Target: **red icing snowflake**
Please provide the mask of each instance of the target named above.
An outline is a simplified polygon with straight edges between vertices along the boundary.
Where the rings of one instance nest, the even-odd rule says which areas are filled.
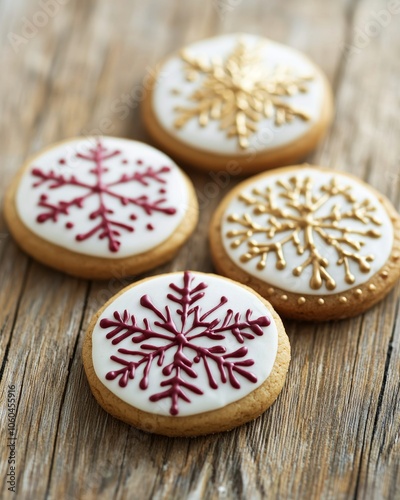
[[[129,183],[139,183],[145,189],[152,181],[164,186],[167,182],[165,178],[170,171],[170,167],[164,166],[157,169],[149,166],[140,170],[136,168],[133,173],[124,173],[116,181],[105,183],[102,175],[110,170],[105,164],[106,160],[123,154],[118,150],[108,150],[98,141],[95,147],[89,150],[86,154],[76,153],[75,157],[92,164],[90,171],[94,177],[94,182],[86,182],[79,179],[79,174],[67,176],[57,173],[53,170],[46,172],[37,167],[32,170],[32,175],[39,180],[33,184],[34,188],[46,184],[48,191],[60,189],[66,186],[72,186],[82,190],[82,194],[65,201],[52,202],[50,194],[42,194],[37,204],[45,210],[37,216],[37,222],[44,223],[49,221],[57,222],[60,216],[68,216],[73,208],[78,209],[83,209],[87,199],[91,197],[97,197],[97,208],[89,214],[89,218],[93,223],[93,227],[85,233],[79,233],[75,235],[76,242],[86,240],[97,234],[99,239],[107,238],[110,252],[117,252],[121,243],[120,239],[121,231],[134,232],[133,222],[139,217],[134,213],[129,214],[129,221],[123,220],[118,220],[118,215],[107,205],[107,198],[119,199],[121,206],[131,205],[140,209],[142,213],[151,216],[155,212],[160,212],[166,215],[172,215],[176,213],[176,208],[163,206],[166,200],[163,196],[152,202],[146,194],[135,197],[124,196],[118,192],[118,186]],[[66,222],[65,227],[71,230],[74,226],[73,222]],[[154,230],[153,224],[147,224],[146,229]],[[65,160],[61,159],[59,164],[66,164]],[[128,160],[122,159],[121,163],[126,164]],[[158,192],[165,193],[165,189],[161,188]],[[139,159],[138,164],[142,163]]]
[[[232,335],[241,345],[264,334],[264,328],[271,323],[267,316],[251,319],[252,311],[248,308],[243,319],[241,313],[228,309],[223,318],[215,318],[214,313],[229,301],[223,295],[219,303],[212,308],[205,311],[197,303],[205,296],[208,285],[203,282],[193,284],[195,277],[189,272],[184,272],[182,288],[173,283],[168,286],[174,293],[170,293],[166,296],[179,317],[179,322],[174,321],[170,305],[165,306],[165,312],[154,305],[148,295],[143,295],[140,299],[140,305],[154,313],[159,319],[151,323],[148,318],[143,318],[143,326],[139,325],[137,318],[126,310],[122,313],[115,311],[112,319],[103,318],[100,322],[100,327],[104,329],[113,328],[105,335],[115,345],[130,337],[133,344],[140,344],[140,350],[118,348],[118,355],[113,355],[109,358],[122,367],[106,374],[106,380],[118,380],[120,387],[126,387],[130,379],[134,379],[140,369],[141,378],[139,386],[143,391],[148,388],[152,363],[156,362],[159,367],[163,366],[162,373],[166,378],[159,384],[167,389],[151,395],[149,399],[154,402],[164,399],[171,399],[170,414],[176,416],[179,412],[178,403],[180,399],[190,403],[187,392],[203,395],[203,389],[188,380],[199,377],[194,364],[202,363],[206,372],[210,389],[218,389],[218,384],[212,369],[216,370],[222,383],[229,383],[232,388],[240,389],[239,375],[252,383],[258,382],[256,376],[247,369],[255,363],[252,359],[247,358],[248,348],[244,345],[231,353],[219,342],[226,339],[227,335]],[[173,361],[164,365],[165,355],[168,350],[174,350]],[[201,338],[210,339],[210,345],[206,347],[201,346],[195,341]],[[148,341],[162,339],[162,345],[156,345]]]

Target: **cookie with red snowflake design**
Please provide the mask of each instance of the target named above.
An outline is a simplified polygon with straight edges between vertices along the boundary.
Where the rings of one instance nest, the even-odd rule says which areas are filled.
[[[282,322],[269,303],[252,290],[229,279],[210,274],[188,271],[144,279],[123,290],[109,301],[94,317],[87,331],[83,348],[84,367],[94,396],[104,409],[116,417],[145,431],[172,436],[194,436],[228,430],[256,418],[274,402],[283,386],[290,359],[290,346]]]
[[[400,277],[400,217],[388,199],[361,180],[347,173],[309,165],[302,165],[272,170],[249,179],[236,186],[222,201],[214,214],[210,227],[211,252],[215,266],[219,273],[247,284],[269,300],[279,313],[296,319],[320,321],[346,318],[362,313],[385,297]]]
[[[41,262],[76,276],[102,279],[140,273],[170,260],[191,234],[197,222],[198,208],[195,192],[190,181],[171,159],[161,152],[143,143],[114,137],[72,139],[51,146],[27,161],[7,192],[5,203],[5,216],[11,232],[18,243],[26,252]]]

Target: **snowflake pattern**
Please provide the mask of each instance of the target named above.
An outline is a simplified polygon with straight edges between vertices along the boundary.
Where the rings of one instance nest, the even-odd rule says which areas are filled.
[[[183,287],[170,282],[169,287],[173,292],[166,295],[170,305],[166,305],[164,311],[156,306],[148,295],[143,295],[140,299],[140,306],[152,312],[160,319],[153,321],[143,317],[143,326],[139,322],[137,317],[126,310],[122,313],[115,311],[112,319],[104,318],[99,322],[102,329],[112,329],[105,335],[115,346],[129,337],[134,345],[140,345],[140,349],[118,348],[118,354],[109,358],[121,367],[107,373],[106,379],[111,381],[118,379],[119,387],[126,387],[138,374],[141,378],[139,386],[142,391],[148,390],[153,362],[162,367],[162,374],[165,378],[160,384],[165,390],[150,395],[149,400],[155,402],[165,399],[170,400],[170,415],[179,414],[179,399],[190,403],[188,392],[198,395],[203,395],[204,391],[199,382],[195,383],[198,378],[198,371],[196,364],[202,363],[208,380],[208,384],[211,389],[218,389],[218,377],[222,384],[228,384],[235,389],[240,389],[239,376],[252,383],[257,383],[257,377],[247,369],[255,363],[252,359],[247,358],[248,349],[245,344],[256,337],[264,335],[264,328],[271,324],[267,315],[252,319],[252,312],[249,308],[242,319],[242,313],[228,309],[223,318],[215,317],[215,313],[229,300],[223,295],[218,304],[205,312],[199,304],[205,295],[208,285],[203,282],[194,283],[195,277],[187,270],[183,276]],[[224,346],[223,341],[232,335],[242,346],[232,352]],[[166,352],[173,349],[172,363],[164,364]],[[198,343],[198,339],[206,339],[209,344],[206,348]],[[174,322],[174,313],[172,307],[180,320]]]
[[[312,177],[301,178],[294,176],[287,180],[278,180],[273,187],[267,187],[264,191],[254,187],[250,195],[242,193],[239,198],[244,204],[252,209],[252,214],[246,213],[241,216],[234,214],[228,215],[228,222],[239,224],[243,228],[227,231],[227,237],[232,238],[231,247],[236,249],[245,243],[246,249],[239,259],[244,263],[255,259],[259,270],[266,268],[268,253],[276,254],[276,268],[282,271],[287,265],[284,252],[285,245],[291,244],[295,246],[298,255],[306,255],[304,262],[293,269],[293,275],[299,277],[307,267],[312,266],[312,273],[309,284],[311,289],[318,290],[325,284],[327,290],[334,290],[337,284],[328,271],[329,262],[318,247],[318,237],[337,254],[336,266],[343,266],[346,283],[353,284],[356,280],[351,271],[351,262],[355,263],[361,272],[368,273],[371,268],[370,264],[374,259],[374,255],[362,255],[360,251],[364,245],[367,238],[379,238],[382,233],[375,226],[380,226],[381,222],[374,214],[376,207],[367,199],[358,202],[351,192],[351,186],[341,185],[335,177],[318,189],[314,188]],[[329,213],[324,215],[320,214],[320,210],[333,197],[338,198],[338,202],[334,203]],[[363,224],[365,229],[352,228],[347,222],[352,219]],[[351,204],[351,208],[343,210],[340,205],[340,197]],[[266,216],[266,223],[258,223],[253,216]],[[286,200],[284,209],[278,206],[276,197]],[[266,241],[257,241],[252,238],[257,234],[263,235]]]
[[[123,155],[120,150],[107,150],[98,139],[95,147],[88,149],[87,153],[76,153],[74,157],[88,163],[91,167],[90,172],[93,176],[93,182],[87,182],[79,179],[79,173],[68,176],[58,173],[54,170],[44,171],[38,167],[33,168],[31,174],[36,180],[32,187],[36,188],[46,184],[49,194],[41,194],[37,204],[45,210],[37,216],[37,223],[45,223],[49,221],[57,222],[60,216],[68,217],[73,209],[77,210],[83,209],[87,198],[96,197],[98,201],[97,208],[89,214],[89,218],[93,223],[93,227],[85,233],[78,233],[75,237],[76,241],[83,241],[97,235],[99,239],[108,239],[108,247],[111,252],[117,252],[121,243],[120,239],[121,231],[131,232],[135,229],[133,223],[139,216],[133,212],[129,215],[129,221],[121,221],[116,218],[118,214],[107,205],[107,198],[111,197],[118,200],[122,206],[130,205],[137,208],[148,217],[157,212],[167,215],[173,215],[177,212],[175,208],[165,206],[166,199],[162,196],[158,199],[153,201],[145,194],[135,197],[124,196],[118,192],[118,186],[129,183],[139,183],[144,191],[151,181],[160,184],[160,194],[166,192],[163,186],[167,183],[166,178],[171,167],[165,166],[155,169],[150,166],[141,169],[135,168],[134,173],[124,173],[116,181],[105,183],[102,176],[109,170],[104,163],[111,158]],[[71,186],[82,190],[82,194],[65,201],[52,202],[50,192],[61,188]],[[74,227],[74,223],[69,221],[64,225],[69,230]],[[150,222],[146,227],[149,231],[155,228]],[[62,158],[59,163],[66,166],[66,160]],[[122,159],[121,163],[127,163],[127,159]],[[141,165],[142,161],[136,162]]]
[[[219,120],[221,130],[226,130],[227,137],[237,137],[240,148],[245,149],[249,147],[249,137],[257,131],[257,124],[262,118],[273,119],[276,126],[280,126],[291,122],[296,118],[305,121],[309,121],[309,115],[303,110],[297,109],[286,99],[294,95],[308,92],[307,83],[314,78],[310,75],[295,75],[289,67],[278,66],[271,70],[263,66],[261,51],[264,45],[260,44],[254,48],[250,48],[240,39],[233,51],[224,61],[217,57],[208,60],[202,56],[192,56],[186,49],[180,54],[185,64],[185,73],[188,81],[195,81],[202,77],[201,84],[192,94],[189,99],[195,103],[192,107],[179,106],[175,109],[179,114],[174,124],[177,129],[182,128],[190,119],[197,118],[200,126],[204,127],[212,120]]]

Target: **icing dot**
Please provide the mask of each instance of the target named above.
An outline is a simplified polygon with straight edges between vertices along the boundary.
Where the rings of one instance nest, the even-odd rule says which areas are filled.
[[[47,195],[43,194],[40,196],[40,200],[43,201],[47,200],[48,196],[47,198]]]
[[[305,297],[300,297],[298,300],[298,304],[301,305],[305,304],[306,300]]]
[[[319,305],[324,305],[325,303],[324,299],[320,298],[319,298],[317,302]]]
[[[151,224],[147,224],[146,228],[149,230],[154,230],[154,226]]]
[[[128,162],[128,160],[124,159],[120,162],[123,164],[127,164]]]
[[[135,214],[131,214],[130,217],[131,220],[137,220],[137,216]]]
[[[73,228],[74,226],[75,225],[71,222],[67,222],[65,225],[66,228],[69,229]]]
[[[272,295],[274,292],[275,291],[273,287],[269,287],[271,288],[268,288],[267,293],[270,295]]]
[[[163,188],[159,189],[159,191],[160,194],[165,194],[166,192],[167,191]]]
[[[59,159],[59,164],[63,164],[62,165],[66,164],[66,160],[64,158],[60,158],[62,159]]]
[[[339,299],[339,302],[343,304],[347,303],[347,298],[345,296],[341,296]]]
[[[142,165],[143,163],[143,161],[141,160],[137,160],[136,162],[138,165]]]
[[[286,295],[282,295],[281,298],[282,300],[287,301],[288,300],[288,296]]]
[[[356,296],[359,297],[362,295],[362,291],[359,287],[358,289],[356,289],[354,293],[355,293]]]
[[[370,284],[368,287],[369,292],[370,291],[374,291],[376,290],[376,286],[374,284]]]

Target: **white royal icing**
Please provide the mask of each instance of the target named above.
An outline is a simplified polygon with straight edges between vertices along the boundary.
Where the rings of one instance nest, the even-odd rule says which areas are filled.
[[[236,238],[227,236],[230,231],[244,229],[238,222],[229,222],[228,217],[233,214],[240,216],[248,213],[255,222],[264,227],[269,224],[271,214],[253,214],[253,208],[235,196],[228,205],[222,217],[221,232],[224,249],[233,262],[247,273],[271,285],[287,291],[300,294],[325,295],[344,292],[369,280],[371,276],[381,269],[389,258],[393,244],[393,226],[387,212],[378,199],[367,187],[356,180],[340,173],[304,167],[295,172],[291,169],[284,173],[270,174],[245,187],[241,193],[250,195],[255,187],[263,193],[268,186],[272,188],[276,206],[287,210],[292,214],[297,214],[296,210],[286,207],[287,199],[278,195],[284,191],[276,184],[278,180],[287,182],[293,176],[301,180],[310,177],[313,183],[313,194],[322,195],[318,188],[329,183],[334,176],[342,186],[351,186],[349,191],[359,203],[367,199],[376,208],[372,215],[381,221],[380,226],[373,223],[365,224],[352,218],[347,218],[338,224],[356,232],[371,229],[379,231],[381,237],[375,238],[362,236],[349,232],[349,237],[363,242],[361,249],[357,251],[347,244],[342,244],[346,251],[355,251],[364,256],[371,255],[375,258],[369,263],[371,267],[370,272],[362,272],[356,262],[349,259],[350,269],[356,280],[352,285],[345,281],[345,270],[343,265],[337,265],[338,255],[335,249],[329,245],[317,234],[313,233],[316,245],[322,256],[328,259],[329,264],[326,269],[336,282],[336,287],[329,291],[323,283],[320,289],[313,289],[309,286],[312,275],[312,266],[306,267],[300,276],[294,276],[293,269],[307,261],[308,252],[299,255],[295,246],[291,240],[283,246],[283,252],[288,265],[282,270],[276,268],[277,257],[273,251],[269,252],[266,261],[266,266],[263,270],[257,269],[257,257],[243,263],[240,258],[248,248],[246,241],[236,248],[232,248],[232,243]],[[352,208],[352,204],[342,196],[338,195],[330,198],[316,213],[319,218],[328,215],[337,203],[341,214]],[[279,241],[291,232],[281,232],[268,239],[265,233],[255,234],[250,238],[258,242],[269,243]],[[329,228],[329,233],[334,236],[340,236],[339,232]],[[299,237],[304,244],[304,231]],[[279,217],[278,222],[284,222]]]
[[[101,221],[100,217],[91,220],[89,215],[99,207],[99,198],[96,193],[84,200],[82,208],[75,206],[70,207],[69,214],[59,214],[57,222],[50,219],[42,223],[37,222],[40,215],[49,210],[40,205],[40,197],[46,194],[48,203],[56,205],[61,201],[69,201],[90,191],[82,186],[68,185],[50,188],[52,181],[43,182],[40,186],[33,187],[40,179],[32,173],[36,167],[47,174],[52,170],[56,176],[63,176],[69,179],[74,176],[81,182],[93,185],[96,181],[96,175],[91,171],[94,167],[94,162],[77,157],[77,153],[87,155],[90,149],[96,148],[96,138],[80,138],[59,144],[37,156],[25,171],[19,184],[16,196],[16,206],[19,217],[27,228],[45,240],[77,253],[93,256],[113,259],[136,255],[152,249],[170,237],[182,220],[190,203],[185,180],[180,170],[172,160],[163,153],[143,143],[114,137],[101,137],[101,143],[109,152],[120,151],[117,155],[103,161],[103,165],[108,170],[101,175],[103,183],[108,184],[117,181],[123,174],[132,175],[136,172],[142,172],[151,166],[155,171],[165,166],[171,170],[160,175],[167,183],[161,183],[151,178],[146,179],[146,186],[137,181],[118,184],[109,188],[120,195],[132,198],[147,196],[149,201],[164,199],[160,206],[171,207],[177,211],[173,215],[156,211],[149,215],[140,207],[129,203],[125,205],[117,198],[108,194],[104,194],[104,203],[113,213],[107,214],[109,218],[134,228],[133,233],[115,225],[111,227],[121,234],[115,238],[121,243],[117,251],[110,251],[108,237],[99,238],[101,231],[82,241],[76,241],[77,234],[85,234]],[[130,218],[133,213],[136,220]],[[67,228],[68,223],[74,226]],[[152,229],[147,228],[150,223]]]
[[[243,366],[247,370],[257,376],[257,382],[251,382],[236,373],[241,388],[235,389],[227,382],[223,384],[215,362],[209,360],[208,365],[218,385],[217,389],[210,388],[203,361],[193,363],[192,368],[197,372],[197,378],[192,378],[183,373],[182,377],[185,381],[198,387],[203,391],[203,395],[196,394],[183,387],[184,391],[190,400],[190,404],[179,398],[179,416],[188,416],[221,408],[248,395],[263,383],[271,373],[277,353],[278,339],[277,327],[269,311],[256,296],[239,285],[219,277],[191,272],[195,279],[192,284],[193,288],[203,282],[207,284],[204,297],[192,305],[200,307],[202,314],[216,306],[220,301],[222,296],[228,297],[228,302],[208,316],[207,320],[220,319],[219,327],[229,309],[241,314],[240,319],[244,321],[249,308],[252,312],[251,319],[267,316],[271,322],[269,326],[263,326],[263,336],[254,335],[254,339],[245,339],[243,343],[238,342],[231,332],[225,332],[225,340],[215,340],[203,337],[193,340],[198,346],[209,347],[220,345],[226,347],[226,352],[232,353],[246,345],[249,354],[242,358],[229,358],[235,361],[250,359],[254,360],[253,366]],[[100,380],[108,389],[122,400],[136,408],[153,414],[170,415],[171,400],[168,398],[153,402],[149,400],[150,396],[170,388],[159,384],[174,375],[174,371],[168,377],[162,374],[162,369],[172,362],[176,349],[167,350],[161,367],[157,365],[158,358],[153,361],[149,375],[149,387],[143,391],[139,386],[143,373],[143,365],[137,369],[134,379],[130,379],[125,387],[119,387],[118,378],[108,381],[105,376],[111,371],[120,369],[122,365],[110,359],[110,355],[123,356],[117,350],[122,348],[140,351],[140,344],[132,342],[130,336],[115,346],[105,337],[113,328],[101,328],[100,323],[104,317],[112,321],[115,310],[122,313],[126,310],[135,316],[138,325],[144,327],[143,319],[147,318],[150,326],[160,333],[172,335],[154,324],[161,319],[154,312],[140,305],[140,298],[144,295],[148,295],[155,306],[165,315],[166,305],[170,308],[173,321],[181,329],[181,318],[176,311],[181,306],[167,298],[168,294],[178,295],[168,286],[172,283],[183,288],[183,273],[174,273],[153,278],[131,288],[117,298],[105,309],[94,328],[92,335],[92,356],[95,373]],[[157,339],[148,339],[141,344],[165,345],[169,340]],[[196,354],[191,348],[184,348],[184,353],[191,362]],[[128,359],[137,361],[140,357],[124,356]],[[193,332],[198,333],[205,329],[197,327]],[[243,332],[251,333],[251,329],[247,328]],[[188,317],[186,325],[192,325]],[[183,328],[184,333],[191,328]],[[144,353],[150,351],[143,349]]]
[[[249,137],[249,145],[247,149],[240,148],[236,137],[227,137],[226,130],[220,129],[220,120],[211,120],[204,128],[199,125],[197,118],[190,119],[182,128],[178,129],[173,125],[178,115],[176,107],[192,107],[194,103],[190,98],[204,77],[200,77],[197,81],[191,82],[186,79],[184,61],[177,55],[168,59],[161,68],[153,93],[153,107],[156,118],[166,131],[188,145],[198,149],[223,154],[235,154],[248,155],[257,151],[267,150],[293,142],[309,131],[320,119],[323,103],[326,98],[325,86],[319,70],[308,58],[301,53],[284,45],[258,36],[238,33],[220,36],[193,43],[185,48],[191,56],[204,55],[208,60],[215,56],[225,59],[232,51],[241,39],[251,48],[263,43],[262,56],[265,67],[272,71],[278,66],[289,67],[296,76],[313,76],[313,80],[307,82],[307,92],[280,98],[310,116],[308,122],[295,117],[292,122],[279,126],[275,125],[273,119],[262,118],[257,124],[258,131]]]

